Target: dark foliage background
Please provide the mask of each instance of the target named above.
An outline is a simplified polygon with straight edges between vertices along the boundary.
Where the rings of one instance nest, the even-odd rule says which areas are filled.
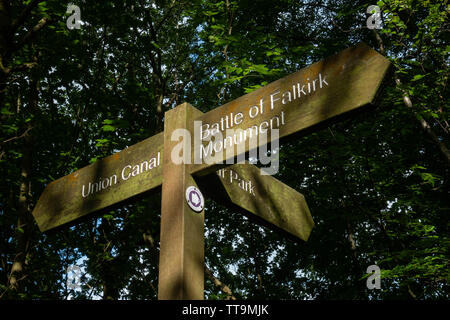
[[[164,1],[73,1],[81,10],[82,28],[70,30],[66,24],[70,14],[64,1],[0,1],[0,227],[0,299],[157,299],[160,194],[150,195],[143,200],[54,233],[41,234],[31,215],[32,208],[48,183],[161,131],[164,112],[185,101],[203,111],[215,108],[265,84],[362,41],[388,57],[396,67],[394,78],[384,91],[378,108],[358,115],[282,146],[279,179],[305,195],[316,224],[308,243],[295,243],[276,233],[254,224],[241,215],[208,201],[206,215],[206,272],[205,297],[210,299],[449,299],[449,170],[450,166],[448,89],[449,57],[449,6],[446,0],[423,1],[395,0],[378,1],[383,17],[382,30],[371,30],[366,27],[366,8],[376,1],[311,0],[251,1]],[[382,269],[381,290],[369,290],[366,286],[367,267],[374,264]],[[80,290],[70,290],[67,286],[67,267],[77,264],[83,271]]]

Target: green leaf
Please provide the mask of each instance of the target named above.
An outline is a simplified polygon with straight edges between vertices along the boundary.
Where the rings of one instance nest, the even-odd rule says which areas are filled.
[[[114,216],[110,214],[106,214],[102,216],[104,217],[102,218],[108,219],[106,220],[110,220],[114,219]]]
[[[203,14],[207,16],[213,16],[218,14],[220,12],[215,11],[217,12],[211,11],[204,11]]]
[[[104,125],[102,128],[103,131],[108,132],[115,131],[116,129],[117,128],[111,125]]]
[[[421,79],[427,75],[415,75],[412,80],[413,81],[417,81]]]
[[[260,65],[254,65],[253,64],[252,69],[255,71],[264,75],[266,75],[270,74],[270,72],[266,66],[262,64],[258,64]]]
[[[6,115],[13,115],[14,113],[10,111],[6,108],[2,108],[0,112],[1,114]]]
[[[98,139],[96,140],[97,142],[96,146],[98,147],[102,147],[108,144],[111,141],[108,139]]]

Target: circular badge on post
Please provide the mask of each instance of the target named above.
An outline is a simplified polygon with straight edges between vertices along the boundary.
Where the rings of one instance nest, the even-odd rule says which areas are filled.
[[[189,206],[192,210],[196,212],[200,212],[203,210],[204,206],[204,199],[202,194],[199,189],[193,186],[189,186],[186,190],[186,200]]]

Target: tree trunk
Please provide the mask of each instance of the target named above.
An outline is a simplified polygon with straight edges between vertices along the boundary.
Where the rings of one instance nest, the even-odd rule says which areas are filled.
[[[101,217],[100,234],[100,242],[103,242],[103,253],[101,257],[99,262],[100,268],[100,275],[102,280],[103,290],[103,300],[118,300],[120,288],[119,290],[117,283],[117,274],[115,271],[115,259],[108,259],[111,255],[112,251],[112,241],[108,239],[108,235],[111,235],[112,231],[112,227],[107,219]]]
[[[2,101],[2,97],[4,90],[6,86],[7,72],[7,50],[10,38],[11,21],[10,12],[9,8],[8,1],[0,0],[0,102]]]
[[[23,155],[21,163],[21,178],[19,190],[19,196],[17,206],[17,224],[15,238],[16,236],[16,253],[9,277],[9,289],[16,292],[21,292],[23,285],[21,280],[26,278],[25,268],[27,255],[30,247],[33,224],[33,218],[31,212],[31,189],[32,161],[32,156],[33,146],[32,137],[29,132],[32,128],[31,120],[27,125],[26,133],[23,139]],[[31,88],[32,90],[30,100],[30,112],[37,110],[39,85],[37,81],[33,81]]]
[[[29,249],[31,237],[32,225],[31,211],[29,207],[30,201],[29,202],[30,190],[30,183],[29,179],[31,175],[31,137],[27,136],[25,139],[23,155],[21,166],[21,178],[22,180],[20,184],[18,204],[18,217],[15,237],[17,242],[16,249],[16,255],[11,270],[9,281],[9,287],[14,291],[20,292],[22,287],[20,282],[25,276],[24,268],[25,260]]]

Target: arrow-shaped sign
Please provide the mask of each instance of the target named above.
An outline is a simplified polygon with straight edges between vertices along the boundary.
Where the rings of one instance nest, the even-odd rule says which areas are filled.
[[[108,207],[127,199],[160,186],[162,182],[162,168],[163,132],[156,135],[76,171],[53,182],[46,186],[33,211],[34,217],[41,231],[43,232],[70,222],[91,213]]]
[[[214,175],[209,175],[199,180],[199,185],[206,195],[226,206],[230,207],[230,203],[234,204],[238,211],[243,211],[249,218],[253,219],[269,228],[286,232],[302,240],[307,241],[314,224],[304,196],[292,188],[269,175],[261,175],[260,168],[247,163],[245,164],[235,164],[219,170]]]
[[[206,113],[196,119],[198,125],[196,129],[201,141],[194,149],[192,173],[198,175],[206,174],[215,169],[212,163],[220,163],[241,153],[266,144],[275,137],[270,134],[273,129],[279,129],[279,138],[285,138],[312,128],[325,121],[356,109],[374,104],[383,82],[390,69],[391,65],[387,59],[363,43],[354,47],[346,49],[335,55],[300,70]],[[263,134],[269,135],[268,139],[258,139]],[[256,143],[247,143],[253,138]]]

